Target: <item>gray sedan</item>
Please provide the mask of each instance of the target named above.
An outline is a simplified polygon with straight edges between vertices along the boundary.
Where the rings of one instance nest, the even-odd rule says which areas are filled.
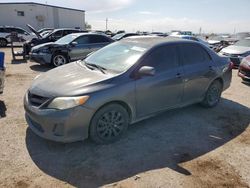
[[[47,43],[36,46],[32,48],[30,56],[30,59],[41,64],[50,64],[50,63],[57,67],[76,60],[83,59],[90,53],[99,49],[113,42],[113,40],[105,35],[101,34],[89,33],[73,33],[75,34],[70,34],[54,42]]]
[[[227,46],[229,47],[224,48],[220,51],[220,55],[222,55],[230,58],[235,68],[238,68],[243,58],[248,57],[246,56],[250,55],[250,38],[245,38],[247,39],[243,39],[237,42],[233,45]]]
[[[148,38],[139,37],[137,38],[129,38],[109,45],[92,54],[83,61],[76,62],[51,70],[37,78],[27,92],[24,99],[24,105],[26,113],[26,117],[29,127],[38,135],[44,138],[61,142],[71,142],[85,139],[89,137],[94,141],[98,143],[104,144],[112,142],[120,138],[130,124],[152,116],[162,111],[185,106],[196,103],[200,103],[206,107],[214,107],[219,103],[222,92],[230,86],[232,74],[229,59],[220,57],[207,47],[197,42],[182,39],[154,37]]]

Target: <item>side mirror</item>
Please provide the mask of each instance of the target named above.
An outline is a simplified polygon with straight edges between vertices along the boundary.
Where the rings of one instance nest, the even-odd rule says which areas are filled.
[[[75,46],[79,43],[75,41],[74,41],[70,44],[73,46]]]
[[[140,68],[138,72],[140,76],[154,76],[155,74],[155,68],[153,67],[148,66],[144,66]]]

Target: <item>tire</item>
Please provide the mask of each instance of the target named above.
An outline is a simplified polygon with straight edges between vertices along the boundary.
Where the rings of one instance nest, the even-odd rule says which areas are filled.
[[[121,106],[121,105],[117,104],[113,103],[115,104],[110,104],[101,108],[101,109],[96,112],[91,121],[90,128],[90,136],[91,140],[98,144],[108,144],[116,141],[121,138],[121,137],[126,131],[128,127],[129,123],[129,115],[126,109]]]
[[[8,42],[7,41],[6,39],[2,38],[0,38],[0,47],[7,47]]]
[[[67,64],[69,62],[67,56],[65,54],[61,53],[56,53],[54,56],[53,54],[52,61],[53,66],[57,67]]]
[[[221,82],[219,80],[215,80],[209,87],[205,95],[205,97],[203,101],[201,102],[202,106],[209,108],[215,107],[220,101],[221,98],[222,88],[223,87]]]

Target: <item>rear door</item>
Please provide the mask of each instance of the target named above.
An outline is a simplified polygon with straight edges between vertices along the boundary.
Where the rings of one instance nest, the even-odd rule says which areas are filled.
[[[90,51],[92,52],[97,50],[107,45],[111,42],[111,38],[110,40],[108,37],[100,35],[89,35],[90,39]]]
[[[171,108],[180,104],[183,92],[183,82],[181,76],[183,72],[179,64],[177,49],[175,45],[170,45],[166,46],[163,46],[153,50],[144,60],[141,66],[149,66],[154,67],[156,72],[154,76],[150,76],[139,78],[136,82],[136,95],[137,105],[136,103],[137,115],[138,117],[142,117],[150,114],[156,112],[169,108]]]
[[[201,45],[194,43],[187,43],[178,46],[180,52],[181,58],[181,64],[183,65],[184,75],[183,77],[184,81],[184,89],[183,102],[186,103],[190,103],[198,101],[202,99],[203,98],[207,88],[212,79],[216,76],[216,74],[214,70],[213,63],[212,59],[206,50]]]

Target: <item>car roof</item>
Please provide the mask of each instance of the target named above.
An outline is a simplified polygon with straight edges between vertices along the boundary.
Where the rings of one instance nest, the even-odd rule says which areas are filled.
[[[188,43],[197,43],[194,41],[188,40],[176,37],[170,37],[172,36],[167,37],[149,36],[140,36],[136,37],[129,37],[122,40],[122,42],[135,43],[139,45],[147,48],[151,48],[151,47],[163,44],[170,43],[179,43],[183,42]]]
[[[70,28],[62,28],[58,29],[54,29],[53,32],[63,30],[71,30],[80,31],[80,29]]]
[[[107,37],[107,35],[100,33],[96,33],[92,32],[94,33],[90,32],[88,33],[84,32],[81,32],[77,33],[72,33],[68,35],[74,35],[78,37],[80,36],[87,35],[94,35],[103,36]]]

